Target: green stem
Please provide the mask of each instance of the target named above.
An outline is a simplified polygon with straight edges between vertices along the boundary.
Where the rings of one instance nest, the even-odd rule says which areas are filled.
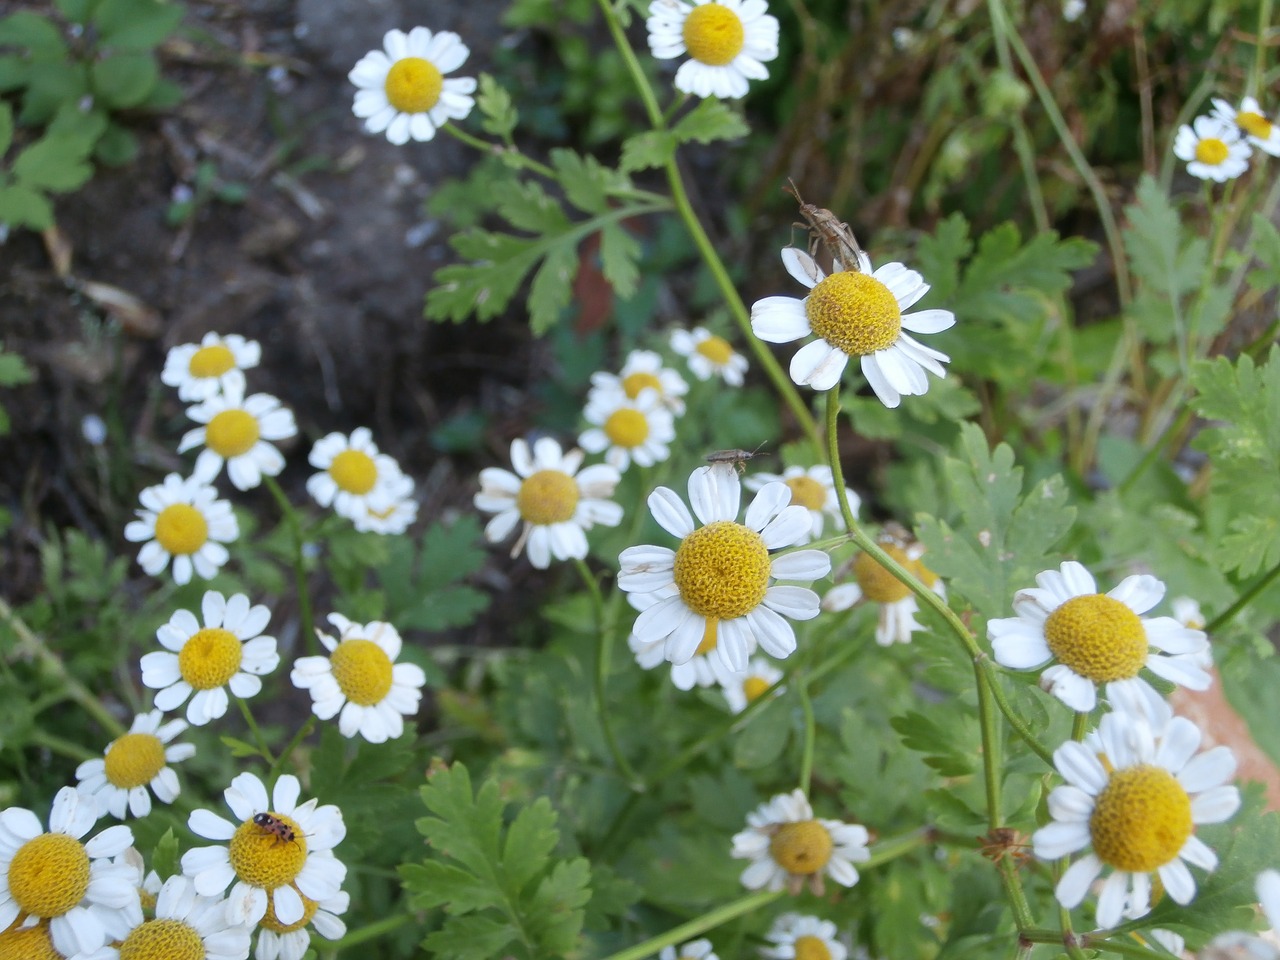
[[[245,700],[232,694],[232,698],[237,705],[255,741],[261,755],[274,770],[277,762],[270,750]]]
[[[1046,233],[1052,228],[1035,167],[1035,151],[1026,124],[1020,111],[1012,116],[1010,123],[1015,148],[1023,174],[1037,232]],[[994,33],[996,53],[1000,67],[1010,77],[1015,76],[1005,32],[997,29]],[[998,0],[988,0],[989,16],[994,23],[1001,15],[1001,11],[993,8]]]
[[[549,179],[556,179],[556,173],[552,168],[526,156],[517,147],[484,140],[469,133],[453,123],[443,125],[442,130],[461,142],[485,154],[501,158],[503,162],[517,169],[527,169]]]
[[[48,647],[43,638],[30,629],[6,601],[0,597],[0,616],[14,633],[17,639],[16,650],[18,654],[38,661],[45,672],[53,676],[64,688],[66,695],[97,721],[113,739],[122,735],[128,731],[89,689],[70,673],[64,661]]]
[[[36,726],[28,732],[28,739],[31,744],[44,747],[52,752],[77,761],[83,761],[102,758],[103,754],[94,752],[79,744],[47,732]]]
[[[278,757],[272,762],[270,773],[272,777],[279,773],[294,751],[312,731],[315,725],[315,717],[311,714],[302,724],[298,731]]]
[[[638,792],[645,791],[645,784],[627,760],[616,737],[611,721],[607,696],[607,680],[610,671],[613,635],[612,629],[606,629],[604,600],[599,584],[584,560],[575,557],[574,563],[591,597],[593,614],[598,638],[597,663],[595,686],[598,720],[608,748],[618,772],[626,779],[631,789]]]
[[[304,547],[305,543],[299,518],[291,503],[274,477],[264,476],[264,482],[281,511],[282,517],[290,531],[293,544],[293,564],[303,640],[309,654],[317,654],[314,623],[308,586]]]
[[[802,709],[804,722],[804,738],[799,779],[799,788],[807,797],[810,792],[816,737],[816,726],[814,712],[808,689],[808,677],[798,677],[796,686]]]
[[[1073,721],[1071,737],[1074,741],[1082,741],[1088,728],[1090,716],[1089,712],[1085,711],[1076,711],[1073,717]]]
[[[1268,43],[1268,34],[1272,28],[1272,12],[1273,4],[1272,0],[1262,0],[1259,6],[1257,34],[1255,49],[1255,57],[1249,80],[1249,92],[1256,97],[1260,97],[1263,90],[1263,82],[1265,74],[1265,56]]]
[[[1155,439],[1148,448],[1143,457],[1133,469],[1117,486],[1117,492],[1122,496],[1128,492],[1136,482],[1159,458],[1165,445],[1184,430],[1194,414],[1193,409],[1188,405],[1182,407],[1178,415]]]
[[[1019,931],[1029,928],[1033,922],[1025,892],[1022,885],[1016,861],[1010,857],[1006,857],[999,862],[999,868],[1005,891]]]
[[[335,953],[342,950],[362,944],[391,932],[410,922],[416,922],[416,918],[406,913],[397,913],[377,920],[349,933],[340,939],[322,948],[331,950]],[[320,946],[316,941],[314,945]]]
[[[796,388],[764,342],[755,337],[750,325],[750,315],[724,265],[690,203],[674,154],[664,166],[676,212],[684,224],[723,297],[738,328],[778,394],[790,409],[816,451],[823,448],[812,413]],[[621,55],[644,106],[649,122],[655,131],[665,130],[666,124],[651,85],[631,47],[612,7],[606,0],[597,0],[615,44]]]
[[[1260,577],[1248,588],[1241,594],[1233,604],[1206,625],[1205,632],[1211,634],[1216,632],[1229,622],[1275,580],[1280,576],[1280,562]]]
[[[1078,951],[1082,948],[1109,951],[1140,960],[1154,960],[1168,956],[1163,953],[1158,953],[1142,945],[1111,939],[1108,936],[1090,933],[1072,937],[1078,945],[1074,948]],[[1036,928],[1030,928],[1020,932],[1021,939],[1028,943],[1038,943],[1060,945],[1064,943],[1064,934],[1060,931]]]
[[[768,891],[753,893],[700,916],[651,939],[608,956],[604,960],[640,960],[657,955],[665,947],[677,945],[737,918],[754,912],[763,908],[784,896],[786,891]]]

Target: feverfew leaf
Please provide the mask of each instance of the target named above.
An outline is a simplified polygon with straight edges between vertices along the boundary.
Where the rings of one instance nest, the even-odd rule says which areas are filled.
[[[647,131],[628,138],[623,142],[620,167],[621,171],[630,172],[664,166],[674,155],[678,142],[677,136],[672,131]]]
[[[476,105],[483,118],[481,125],[484,131],[508,141],[518,121],[518,113],[508,92],[488,73],[480,73]]]
[[[603,272],[618,299],[628,300],[635,294],[639,281],[638,263],[641,252],[640,244],[624,227],[616,223],[608,223],[602,228],[600,254]]]
[[[723,100],[707,98],[675,124],[672,131],[679,142],[709,143],[718,140],[735,139],[745,136],[750,132],[750,128],[740,113]]]
[[[1280,285],[1280,230],[1262,214],[1255,214],[1252,221],[1252,228],[1254,232],[1253,254],[1260,264],[1260,268],[1250,271],[1247,277],[1248,284],[1254,291],[1267,292]]]
[[[426,530],[418,548],[406,537],[378,538],[385,546],[385,555],[377,566],[377,577],[386,594],[386,618],[404,630],[418,629],[435,631],[466,626],[489,604],[487,595],[462,583],[483,565],[485,554],[477,546],[481,539],[480,525],[474,517],[464,516],[449,525],[436,521]]]
[[[605,166],[591,156],[583,156],[571,150],[561,148],[550,151],[550,158],[557,175],[557,179],[569,202],[581,211],[592,214],[606,213],[609,208],[608,197],[612,194],[631,189],[631,180],[626,174]]]
[[[527,302],[531,329],[535,335],[542,335],[558,321],[562,312],[572,300],[573,281],[577,273],[579,262],[576,246],[561,243],[549,250],[534,277]]]

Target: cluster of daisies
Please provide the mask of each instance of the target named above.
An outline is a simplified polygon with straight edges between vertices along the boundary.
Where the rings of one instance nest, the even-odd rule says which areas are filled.
[[[1280,127],[1263,112],[1257,99],[1247,95],[1236,109],[1226,100],[1213,98],[1211,113],[1197,117],[1190,125],[1182,125],[1177,132],[1173,147],[1174,155],[1187,163],[1187,170],[1192,176],[1221,183],[1240,177],[1247,170],[1254,151],[1271,156],[1280,156]]]
[[[186,414],[197,426],[183,435],[177,451],[199,450],[191,475],[168,474],[160,484],[142,490],[137,519],[126,526],[125,538],[143,544],[136,559],[148,575],[158,576],[171,566],[174,582],[185,585],[194,576],[210,580],[230,557],[226,545],[239,538],[239,526],[230,501],[220,499],[213,483],[225,468],[228,480],[239,491],[251,490],[282,471],[286,461],[275,444],[296,437],[297,429],[293,415],[277,398],[261,393],[246,396],[245,371],[260,363],[260,345],[237,334],[223,336],[210,332],[197,344],[183,344],[170,350],[160,379],[177,390],[180,400],[194,402]],[[319,504],[350,520],[357,530],[388,534],[404,532],[417,516],[413,482],[391,457],[379,452],[368,430],[360,427],[348,435],[332,433],[315,443],[308,460],[320,472],[310,477],[306,488]]]

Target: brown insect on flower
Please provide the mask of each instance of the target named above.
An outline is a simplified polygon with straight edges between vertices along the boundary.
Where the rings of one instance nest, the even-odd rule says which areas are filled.
[[[283,820],[268,813],[258,813],[253,816],[253,823],[259,827],[265,833],[273,835],[279,843],[286,843],[297,842],[297,835],[294,828]]]
[[[714,451],[706,455],[705,460],[714,466],[719,465],[728,465],[735,466],[739,474],[745,473],[745,463],[758,455],[768,456],[759,452],[765,443],[763,442],[751,451],[740,449],[727,449]]]
[[[848,224],[840,220],[832,211],[804,201],[793,181],[788,180],[789,188],[785,188],[799,203],[800,214],[806,222],[811,238],[809,250],[812,257],[821,242],[841,270],[861,272],[866,255],[862,250]]]

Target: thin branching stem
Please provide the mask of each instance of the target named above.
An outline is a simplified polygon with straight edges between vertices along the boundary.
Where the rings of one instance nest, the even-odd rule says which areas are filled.
[[[309,654],[317,654],[317,642],[306,570],[305,541],[299,516],[277,481],[272,477],[264,475],[264,482],[281,511],[282,517],[290,532],[293,546],[292,564],[294,569],[302,637]]]

